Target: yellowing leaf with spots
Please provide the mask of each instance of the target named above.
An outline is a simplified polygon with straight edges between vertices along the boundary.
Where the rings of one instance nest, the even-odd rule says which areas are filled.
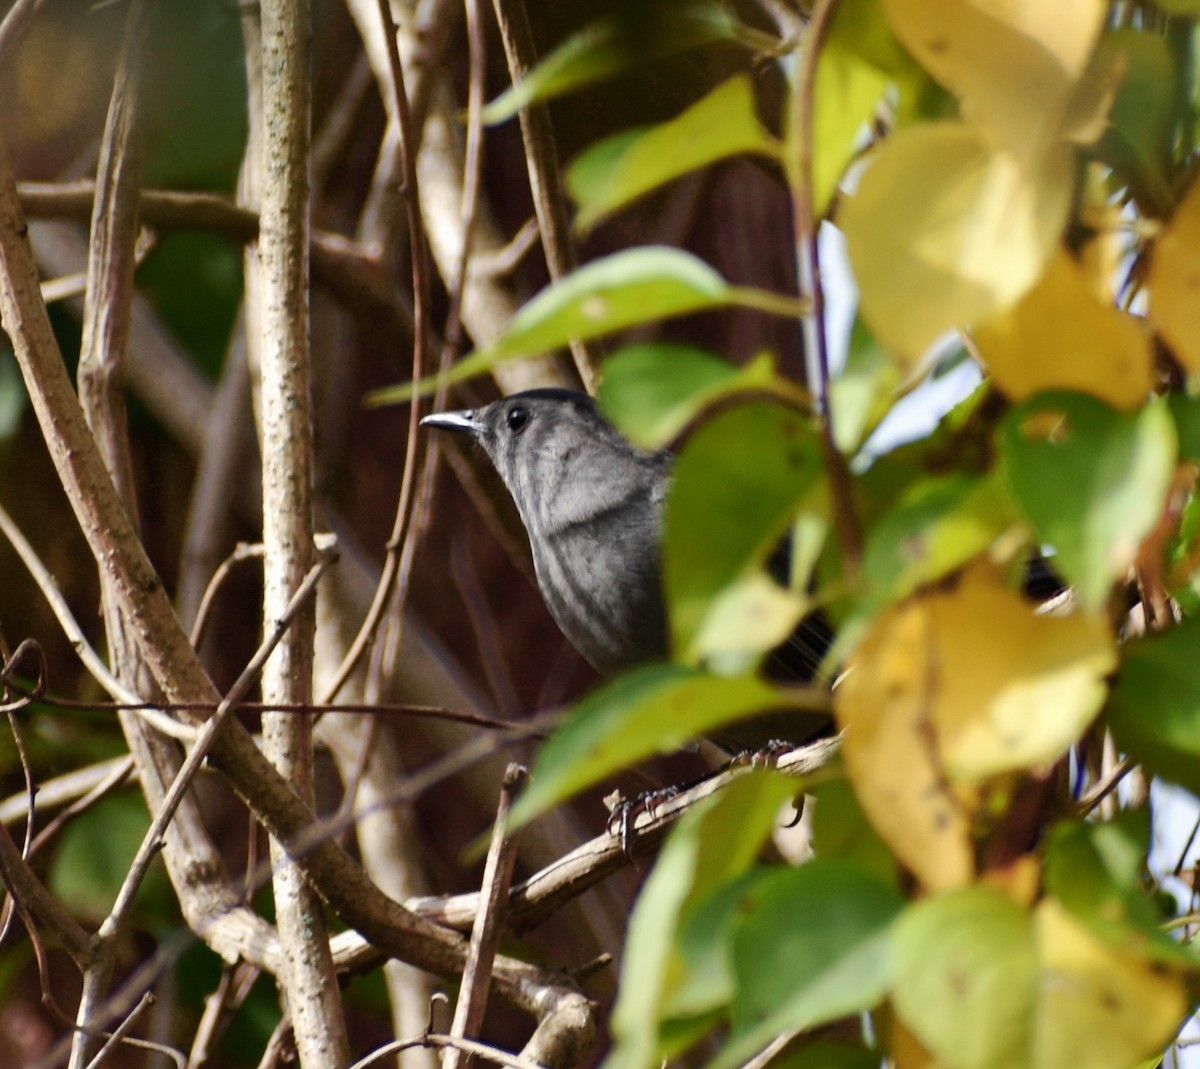
[[[1101,941],[1054,899],[1046,899],[1035,909],[1034,921],[1040,964],[1037,1023],[1031,1065],[1041,1069],[1069,1065],[1088,1066],[1094,1069],[1122,1069],[1139,1063],[1169,1042],[1187,1015],[1188,1003],[1180,974],[1132,954],[1122,952]]]
[[[932,75],[960,99],[964,117],[986,128],[999,143],[1011,150],[1035,158],[1052,143],[1072,132],[1063,128],[1069,110],[1077,110],[1076,90],[1085,74],[1109,10],[1106,0],[988,0],[884,0],[884,9],[896,35]]]
[[[989,569],[975,568],[966,573],[956,590],[926,596],[935,647],[926,655],[937,658],[930,698],[933,733],[948,776],[955,782],[976,783],[995,774],[1046,764],[1060,757],[1097,714],[1108,692],[1104,678],[1116,668],[1115,643],[1102,617],[1087,615],[1057,616],[1039,615],[1025,597],[1003,586]]]
[[[1149,292],[1149,312],[1152,321],[1179,360],[1192,372],[1200,371],[1200,280],[1200,181],[1194,183],[1154,248],[1147,285]]]
[[[932,592],[909,600],[881,617],[850,660],[847,675],[834,695],[838,724],[846,730],[844,753],[847,769],[867,815],[898,856],[932,889],[952,887],[968,881],[971,870],[969,828],[974,786],[990,776],[1049,763],[1059,757],[1094,718],[1106,696],[1105,678],[1117,664],[1113,641],[1103,621],[1090,616],[1054,617],[1038,615],[1021,595],[1004,587],[990,569],[979,565],[967,572],[954,590]]]
[[[1075,183],[1070,149],[1059,146],[1035,166],[1024,166],[1011,154],[996,149],[983,129],[968,124],[945,122],[909,128],[892,136],[877,152],[839,216],[860,291],[862,313],[874,335],[888,345],[903,367],[910,368],[941,334],[953,328],[972,325],[1013,305],[1039,279],[1064,227]]]
[[[884,614],[851,658],[845,675],[833,698],[838,726],[846,732],[842,751],[846,768],[863,809],[886,843],[928,889],[942,890],[965,885],[972,879],[974,868],[968,814],[971,797],[948,784],[932,743],[929,684],[936,651],[932,644],[932,616],[921,599],[914,599]]]
[[[1022,400],[1045,389],[1064,388],[1087,392],[1115,407],[1129,409],[1144,403],[1152,387],[1153,355],[1149,339],[1139,321],[1095,297],[1078,265],[1061,249],[1050,261],[1041,280],[1018,304],[981,325],[974,332],[975,341],[996,384],[1014,400]]]
[[[1089,1069],[1128,1069],[1163,1049],[1189,1010],[1183,973],[1115,948],[1092,933],[1054,898],[1045,898],[1031,911],[993,888],[978,886],[921,900],[904,912],[892,932],[893,1004],[901,1023],[943,1064],[959,1069],[1060,1069],[1064,1066],[1085,1066]]]

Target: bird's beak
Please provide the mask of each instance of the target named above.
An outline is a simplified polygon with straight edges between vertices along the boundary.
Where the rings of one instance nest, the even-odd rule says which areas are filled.
[[[463,410],[432,414],[425,417],[420,421],[420,426],[438,429],[445,429],[468,434],[478,437],[483,429],[483,424],[479,421],[475,410]]]

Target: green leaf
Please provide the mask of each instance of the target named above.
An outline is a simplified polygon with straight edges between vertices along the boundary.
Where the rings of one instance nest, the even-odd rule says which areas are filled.
[[[1150,844],[1149,810],[1124,810],[1105,823],[1066,821],[1052,828],[1046,848],[1045,883],[1047,892],[1058,898],[1065,908],[1101,938],[1126,951],[1170,964],[1194,968],[1198,961],[1188,949],[1169,937],[1160,927],[1162,920],[1141,883]]]
[[[763,128],[757,119],[752,82],[747,74],[739,74],[726,81],[671,121],[607,138],[592,145],[571,164],[565,175],[567,189],[580,207],[574,223],[578,230],[585,233],[612,213],[654,189],[689,172],[730,156],[751,152],[778,158],[778,144]]]
[[[1200,647],[1200,618],[1192,617],[1164,633],[1140,640],[1128,646],[1108,704],[1107,719],[1121,750],[1128,753],[1155,773],[1200,793],[1200,661],[1195,654]]]
[[[985,551],[1017,520],[994,478],[958,472],[945,477],[919,477],[867,532],[862,569],[864,594],[853,607],[839,631],[831,660],[843,660],[860,640],[866,627],[879,613],[925,585],[948,575]]]
[[[820,484],[823,472],[819,445],[807,417],[774,402],[742,404],[720,414],[696,431],[679,457],[665,513],[664,582],[670,614],[673,650],[677,657],[692,663],[714,655],[750,656],[765,652],[786,639],[807,609],[805,598],[779,585],[765,573],[766,561],[782,541],[801,504]]]
[[[668,342],[655,342],[628,346],[611,355],[604,363],[597,399],[612,423],[635,444],[646,450],[660,449],[673,441],[698,415],[717,400],[740,392],[773,393],[802,405],[808,401],[807,395],[792,383],[778,376],[771,355],[762,353],[740,368],[711,352],[688,345]]]
[[[890,36],[890,31],[880,9],[879,0],[849,0],[838,7],[818,57],[813,94],[812,139],[812,191],[814,216],[823,217],[839,182],[874,113],[876,106],[891,82],[890,76],[864,55],[860,47],[864,30],[869,26],[876,32]]]
[[[1168,397],[1168,403],[1176,426],[1179,443],[1179,459],[1200,463],[1200,398],[1173,391]]]
[[[891,885],[896,883],[896,861],[863,812],[851,785],[846,779],[832,779],[816,785],[812,793],[812,826],[812,844],[815,855],[824,859],[842,861]]]
[[[684,743],[721,725],[767,711],[795,710],[821,719],[828,715],[826,696],[795,688],[776,688],[754,677],[715,677],[689,668],[658,664],[627,673],[581,701],[537,755],[529,786],[513,807],[509,825],[514,830],[557,803],[652,754],[675,751]]]
[[[715,41],[737,39],[741,27],[719,4],[698,2],[666,7],[655,15],[653,24],[636,37],[632,36],[629,27],[616,18],[602,18],[580,30],[547,56],[523,78],[483,109],[483,121],[489,124],[502,123],[534,101],[546,101],[613,77],[639,61],[660,57]]]
[[[1186,17],[1200,17],[1200,0],[1155,0],[1155,5],[1162,10],[1170,14]]]
[[[871,530],[864,549],[863,576],[873,612],[946,575],[981,553],[1016,520],[994,480],[961,471],[947,476],[930,478],[915,483]]]
[[[149,819],[142,799],[131,793],[122,793],[108,798],[71,821],[60,836],[49,881],[50,888],[71,910],[89,917],[102,918],[108,914],[149,825]],[[147,886],[143,885],[138,898],[145,899]],[[164,878],[160,869],[155,880]]]
[[[977,887],[921,901],[908,908],[895,926],[892,943],[893,1001],[898,1015],[937,1059],[960,1069],[1013,1069],[1028,1065],[1038,966],[1032,919],[1027,911],[996,889]]]
[[[814,1026],[875,1005],[883,998],[888,986],[887,956],[892,925],[905,903],[894,888],[845,863],[818,859],[799,868],[782,870],[762,882],[742,907],[743,919],[734,936],[734,957],[738,986],[733,1006],[731,1035],[708,1069],[733,1069],[783,1032]]]
[[[1176,432],[1165,403],[1152,403],[1132,413],[1122,413],[1089,396],[1080,393],[1054,392],[1034,397],[1011,412],[998,435],[1005,471],[1014,499],[1040,541],[1056,549],[1056,567],[1072,585],[1084,609],[1101,610],[1111,594],[1113,583],[1128,571],[1144,538],[1158,522],[1173,473],[1177,449]]]
[[[685,1047],[695,1037],[687,1022],[695,1018],[708,1025],[708,1013],[726,1005],[732,993],[732,970],[729,960],[730,929],[745,888],[760,878],[751,868],[783,805],[797,790],[796,782],[774,774],[752,775],[733,781],[725,791],[688,813],[669,837],[637,901],[631,920],[612,1023],[615,1044],[604,1069],[649,1069]],[[691,932],[680,942],[683,927]]]
[[[628,249],[591,262],[539,292],[516,313],[496,340],[459,361],[445,375],[379,390],[367,396],[369,404],[397,403],[432,391],[440,383],[452,385],[488,371],[499,362],[559,348],[571,341],[591,338],[636,325],[710,309],[738,305],[789,316],[802,314],[804,305],[792,297],[729,284],[714,269],[692,254],[663,245]]]
[[[1169,175],[1172,131],[1176,98],[1174,57],[1166,40],[1157,34],[1119,28],[1102,39],[1096,63],[1118,63],[1124,74],[1109,116],[1108,126],[1096,150],[1154,210],[1169,212],[1174,204]]]
[[[900,374],[894,363],[867,328],[860,317],[856,316],[851,332],[845,367],[830,384],[829,403],[836,444],[839,450],[848,456],[856,453],[890,409],[900,382]]]
[[[881,1062],[880,1053],[863,1046],[856,1046],[840,1043],[822,1042],[813,1044],[791,1054],[784,1055],[771,1061],[772,1069],[879,1069]]]

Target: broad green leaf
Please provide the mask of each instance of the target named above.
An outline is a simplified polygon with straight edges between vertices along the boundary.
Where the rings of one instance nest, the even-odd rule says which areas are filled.
[[[688,345],[668,342],[653,342],[625,347],[604,360],[597,398],[610,421],[629,439],[647,451],[668,446],[700,413],[718,399],[740,392],[773,392],[802,405],[808,401],[807,395],[793,384],[777,375],[773,358],[764,353],[740,368],[711,352]]]
[[[1065,133],[1064,127],[1108,14],[1107,0],[1062,0],[1050,5],[1033,2],[982,4],[968,0],[883,0],[883,6],[895,34],[927,70],[960,99],[964,117],[982,126],[1006,149],[1036,158]]]
[[[729,284],[711,266],[689,253],[666,246],[648,246],[624,250],[589,263],[539,292],[515,314],[496,340],[460,360],[444,375],[376,391],[367,398],[370,404],[396,403],[432,391],[440,384],[454,384],[489,371],[498,362],[560,348],[573,339],[584,340],[636,325],[715,308],[738,305],[788,316],[800,315],[804,306],[793,297]]]
[[[1005,473],[1015,501],[1040,540],[1056,548],[1056,567],[1074,587],[1082,607],[1097,611],[1106,604],[1115,581],[1127,572],[1143,540],[1159,520],[1174,470],[1177,446],[1175,428],[1165,403],[1152,403],[1133,413],[1120,413],[1088,395],[1057,392],[1035,397],[1010,413],[998,436]]]
[[[859,870],[894,885],[897,880],[897,867],[895,859],[869,822],[849,782],[843,777],[816,784],[805,804],[812,804],[812,845],[815,856],[829,860],[838,860],[852,864]]]
[[[1056,897],[1071,914],[1102,939],[1121,949],[1185,968],[1195,968],[1200,962],[1188,949],[1169,937],[1160,927],[1162,920],[1141,883],[1150,843],[1149,810],[1124,810],[1103,824],[1069,820],[1052,827],[1045,851],[1045,884],[1047,892]]]
[[[686,742],[721,725],[760,713],[791,710],[816,721],[827,715],[827,696],[807,689],[775,687],[755,677],[716,677],[688,668],[662,664],[649,666],[622,676],[580,702],[539,752],[532,771],[530,785],[514,806],[509,823],[515,829],[561,801],[647,756],[677,750]]]
[[[1155,6],[1171,14],[1187,17],[1200,17],[1200,0],[1155,0]]]
[[[715,41],[737,39],[740,28],[720,4],[696,2],[663,7],[655,12],[652,24],[635,36],[631,26],[616,18],[602,18],[580,30],[546,57],[519,81],[482,110],[484,123],[496,124],[511,118],[530,103],[549,100],[610,78],[638,62],[660,57]]]
[[[960,472],[941,477],[928,477],[920,466],[914,471],[901,469],[907,484],[868,528],[862,568],[863,594],[853,605],[838,632],[831,660],[842,661],[861,639],[867,627],[882,610],[926,584],[945,577],[1004,538],[1018,520],[996,479]],[[869,493],[877,489],[881,478],[889,473],[887,460],[863,482]]]
[[[1191,396],[1174,390],[1168,397],[1168,402],[1177,430],[1179,445],[1179,456],[1181,460],[1200,463],[1200,397]]]
[[[772,869],[753,865],[768,837],[795,800],[800,786],[794,779],[773,775],[756,775],[738,780],[720,795],[718,806],[699,831],[703,841],[692,894],[681,913],[676,940],[677,969],[664,1002],[665,1016],[684,1019],[718,1011],[726,1012],[736,989],[732,952],[734,928],[744,915],[747,901],[754,902],[759,887],[772,877]]]
[[[904,901],[893,887],[843,862],[818,859],[798,868],[782,870],[756,888],[752,897],[743,906],[743,915],[734,937],[734,958],[737,982],[729,1039],[708,1069],[733,1069],[782,1033],[821,1024],[875,1005],[883,998],[888,986],[887,956],[890,931]]]
[[[1107,720],[1120,747],[1157,774],[1178,783],[1195,792],[1200,792],[1200,657],[1200,618],[1192,617],[1164,633],[1140,640],[1128,646],[1107,710]]]
[[[866,540],[863,563],[863,579],[867,592],[860,611],[868,615],[959,568],[983,552],[1017,520],[994,479],[958,472],[947,476],[924,479],[914,484],[870,530]]]
[[[737,406],[717,415],[692,436],[677,461],[665,517],[664,581],[671,621],[672,647],[676,657],[692,662],[717,654],[752,655],[764,653],[786,639],[807,609],[804,599],[770,579],[765,572],[766,562],[782,541],[801,503],[818,485],[823,473],[819,445],[807,417],[774,402],[756,402]]]
[[[974,333],[976,344],[996,385],[1015,401],[1049,389],[1084,391],[1123,410],[1138,407],[1148,399],[1153,383],[1153,355],[1150,339],[1142,321],[1097,298],[1080,266],[1061,248],[1049,261],[1042,278],[1016,305],[979,325]]]
[[[1113,166],[1139,197],[1158,210],[1169,208],[1173,201],[1168,174],[1171,156],[1171,140],[1176,96],[1175,83],[1175,60],[1167,41],[1157,34],[1121,28],[1105,36],[1099,49],[1100,57],[1116,57],[1124,68],[1125,73],[1111,111],[1109,126],[1096,149],[1098,155]]]
[[[895,924],[892,940],[893,1005],[903,1021],[939,1061],[956,1069],[1020,1069],[1030,1065],[1038,965],[1033,924],[1030,913],[996,889],[975,887],[920,901],[908,908]]]
[[[795,793],[796,783],[775,775],[750,775],[733,782],[727,790],[686,815],[670,836],[638,898],[632,913],[612,1022],[615,1045],[604,1065],[605,1069],[652,1069],[693,1038],[681,1011],[691,1016],[722,1008],[732,992],[728,928],[731,910],[743,898],[745,884],[758,882],[750,871],[783,803]],[[713,918],[712,902],[719,906],[716,928],[692,932],[691,946],[678,945],[680,930],[696,913]],[[711,984],[704,993],[694,984]]]
[[[574,226],[585,233],[611,214],[652,190],[691,171],[730,156],[747,153],[779,157],[778,143],[763,129],[757,117],[752,83],[748,75],[740,74],[729,79],[671,121],[635,131],[618,134],[592,145],[571,164],[565,175],[567,189],[579,207]]]
[[[813,98],[812,160],[813,210],[817,218],[824,216],[837,186],[874,115],[876,107],[891,84],[901,84],[901,98],[920,75],[919,69],[894,37],[881,10],[880,0],[846,0],[837,6],[817,61]],[[909,103],[902,99],[901,108]]]
[[[1033,163],[1022,164],[1016,157],[997,148],[983,129],[960,122],[939,122],[901,129],[873,153],[854,195],[846,199],[839,216],[861,297],[861,313],[871,330],[908,372],[937,338],[950,329],[970,326],[1012,305],[1037,281],[1064,228],[1074,190],[1075,171],[1070,150],[1062,146]]]
[[[1195,313],[1200,296],[1200,181],[1194,181],[1169,223],[1154,245],[1146,287],[1149,293],[1149,318],[1178,360],[1192,373],[1200,371],[1200,319]]]
[[[879,1069],[881,1058],[879,1051],[862,1046],[831,1042],[818,1042],[793,1052],[771,1060],[772,1069]]]

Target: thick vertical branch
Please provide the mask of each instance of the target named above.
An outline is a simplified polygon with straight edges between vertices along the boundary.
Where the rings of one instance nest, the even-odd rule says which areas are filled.
[[[315,560],[312,493],[313,452],[310,373],[308,293],[311,17],[307,0],[275,0],[261,4],[262,140],[258,307],[261,435],[263,444],[264,630],[269,633]],[[349,1062],[349,1047],[321,902],[288,858],[285,844],[271,840],[276,915],[286,964],[282,977],[301,1065],[337,1069]],[[311,703],[315,617],[311,603],[300,613],[263,670],[262,689],[265,703]],[[312,718],[280,712],[263,716],[264,747],[269,758],[309,804],[312,798]]]
[[[128,12],[123,45],[102,142],[92,217],[78,382],[81,404],[113,482],[135,527],[137,512],[124,394],[124,372],[133,290],[142,151],[140,112],[140,81],[149,38],[150,12],[144,0],[135,0]],[[115,909],[103,924],[84,978],[70,1062],[72,1067],[85,1065],[95,1044],[89,1033],[96,1027],[95,1016],[110,982],[123,919]],[[110,579],[101,572],[101,585],[105,628],[113,670],[122,684],[143,693],[149,684],[135,636]],[[175,770],[174,763],[152,741],[146,725],[131,714],[122,715],[122,723],[144,778],[166,782]]]

